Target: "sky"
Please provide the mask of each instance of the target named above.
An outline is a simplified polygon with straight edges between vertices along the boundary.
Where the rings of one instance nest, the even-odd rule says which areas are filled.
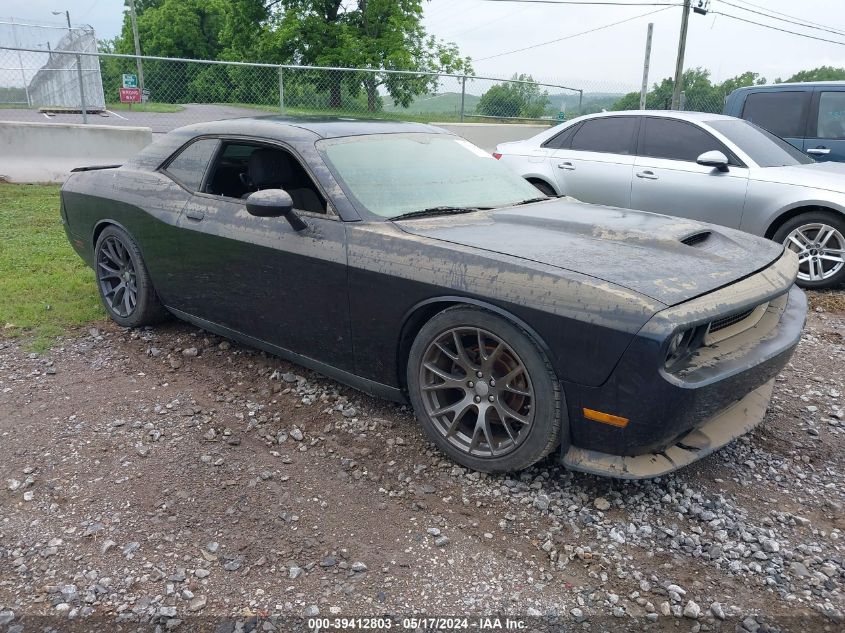
[[[457,43],[463,55],[472,56],[476,74],[507,78],[514,73],[530,73],[536,80],[582,87],[592,91],[636,89],[641,82],[647,22],[654,22],[650,84],[674,73],[681,12],[677,7],[645,6],[579,6],[557,4],[477,0],[428,0],[424,3],[425,25],[432,35]],[[751,70],[757,71],[770,80],[787,77],[799,70],[825,65],[845,66],[845,4],[844,0],[711,0],[711,11],[718,11],[844,43],[834,44],[799,37],[736,21],[722,15],[690,15],[685,67],[706,67],[717,81]],[[62,25],[64,16],[53,16],[52,11],[70,10],[72,22],[92,24],[99,38],[113,38],[121,29],[124,0],[0,0],[0,19],[11,18]],[[765,5],[766,10],[785,13],[841,31],[843,35],[808,29],[744,11],[740,6],[753,10]],[[629,22],[574,38],[525,51],[487,59],[483,58],[618,22],[631,18]],[[615,0],[632,4],[674,2],[681,0]],[[655,10],[651,16],[636,17]]]

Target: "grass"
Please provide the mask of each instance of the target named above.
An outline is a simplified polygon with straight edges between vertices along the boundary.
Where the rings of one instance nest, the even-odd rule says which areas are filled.
[[[46,350],[70,327],[86,324],[105,315],[97,294],[92,271],[82,261],[68,243],[59,215],[59,187],[54,185],[22,185],[0,184],[0,336],[29,336],[34,351]]]
[[[143,103],[125,103],[117,102],[107,104],[105,109],[116,111],[150,112],[157,113],[174,113],[184,111],[184,106],[176,104],[151,102]]]

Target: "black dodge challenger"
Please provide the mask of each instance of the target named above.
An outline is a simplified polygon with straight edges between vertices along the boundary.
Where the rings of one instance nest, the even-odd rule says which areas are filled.
[[[797,257],[780,245],[722,227],[653,214],[538,196],[538,190],[471,143],[435,127],[419,124],[331,119],[300,120],[271,116],[197,124],[164,135],[123,166],[79,168],[62,187],[61,215],[71,244],[92,268],[105,307],[116,322],[128,328],[154,323],[169,313],[205,329],[286,358],[369,393],[399,401],[409,400],[430,439],[456,462],[473,469],[494,472],[522,470],[553,451],[568,468],[623,478],[653,477],[691,463],[751,429],[764,415],[775,379],[798,343],[806,314],[806,299],[794,285]]]

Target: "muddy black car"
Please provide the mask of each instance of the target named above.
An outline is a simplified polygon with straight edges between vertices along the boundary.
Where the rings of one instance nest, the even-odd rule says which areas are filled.
[[[554,451],[569,468],[618,477],[639,478],[668,472],[702,457],[752,428],[764,416],[775,378],[797,345],[806,313],[805,295],[794,286],[798,258],[780,245],[724,228],[676,218],[546,197],[477,147],[440,129],[418,124],[263,117],[194,125],[165,135],[124,165],[78,169],[63,186],[61,212],[71,244],[95,271],[96,282],[109,316],[126,328],[151,324],[171,314],[207,330],[278,355],[367,392],[398,401],[410,401],[431,441],[458,463],[483,472],[521,470]]]

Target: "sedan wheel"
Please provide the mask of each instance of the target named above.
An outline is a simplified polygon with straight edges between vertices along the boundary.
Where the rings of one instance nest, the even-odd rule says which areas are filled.
[[[812,223],[799,226],[790,232],[786,238],[785,245],[799,255],[799,266],[798,279],[807,282],[823,282],[836,276],[845,266],[845,238],[842,233],[833,227],[822,223]]]
[[[562,412],[559,384],[546,358],[524,331],[499,316],[475,308],[455,307],[439,313],[423,326],[412,346],[408,366],[408,389],[416,414],[430,438],[455,461],[470,468],[487,472],[505,472],[524,469],[550,452],[558,443],[565,416]]]

